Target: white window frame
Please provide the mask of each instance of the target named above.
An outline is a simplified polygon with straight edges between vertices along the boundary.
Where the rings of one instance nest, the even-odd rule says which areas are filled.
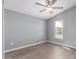
[[[55,38],[58,39],[63,39],[63,28],[64,24],[63,23],[63,19],[61,20],[56,20],[55,23]]]

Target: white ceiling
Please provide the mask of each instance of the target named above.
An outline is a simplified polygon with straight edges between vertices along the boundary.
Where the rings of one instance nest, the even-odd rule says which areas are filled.
[[[64,6],[64,9],[62,10],[53,10],[53,14],[49,14],[47,11],[40,13],[39,11],[43,9],[44,8],[35,4],[37,2],[41,2],[39,3],[45,4],[46,3],[45,0],[4,0],[4,5],[6,9],[12,10],[18,12],[19,12],[33,16],[38,17],[44,19],[48,19],[62,12],[63,11],[67,10],[69,8],[74,7],[72,6],[76,5],[76,0],[56,0],[58,1],[54,4],[57,6]]]

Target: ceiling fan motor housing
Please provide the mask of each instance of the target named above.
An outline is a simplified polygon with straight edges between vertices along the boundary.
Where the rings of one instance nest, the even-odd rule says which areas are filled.
[[[46,0],[47,3],[51,3],[52,5],[56,3],[55,2],[58,0]]]

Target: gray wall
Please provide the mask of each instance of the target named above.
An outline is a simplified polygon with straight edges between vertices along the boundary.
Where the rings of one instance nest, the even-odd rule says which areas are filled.
[[[40,42],[46,40],[46,21],[42,20],[41,19],[26,15],[16,12],[5,9],[4,12],[3,28],[3,37],[4,41],[5,45],[4,43],[5,47],[4,45],[5,49],[6,50],[7,50],[19,47],[31,44],[36,42]]]
[[[4,41],[5,45],[4,43],[5,50],[7,50],[23,46],[38,42],[45,41],[47,39],[51,41],[52,41],[63,44],[69,46],[75,47],[76,35],[76,10],[75,8],[77,7],[72,7],[74,8],[71,8],[68,10],[54,17],[49,20],[48,21],[48,22],[35,17],[34,17],[27,15],[12,11],[5,9],[4,8],[4,13],[3,28],[3,37]],[[64,19],[64,38],[65,39],[61,40],[54,38],[54,21],[59,20],[63,19],[62,18]]]
[[[54,17],[49,20],[48,21],[48,38],[49,40],[54,42],[63,44],[67,46],[77,47],[76,46],[75,42],[76,40],[76,7],[75,6],[73,7],[68,10],[67,10],[64,12]],[[63,17],[64,23],[64,39],[63,40],[59,39],[61,40],[55,38],[54,35],[54,22],[57,20],[61,20]]]

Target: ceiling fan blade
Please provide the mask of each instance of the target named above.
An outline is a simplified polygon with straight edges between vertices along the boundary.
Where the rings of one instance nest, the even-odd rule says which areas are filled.
[[[51,1],[49,0],[48,1],[47,3],[50,4]]]
[[[54,5],[57,0],[51,0],[52,5]]]
[[[51,5],[54,5],[57,0],[47,0],[47,3]]]
[[[54,9],[63,9],[62,5],[61,7],[57,6],[59,7],[51,7]]]
[[[36,4],[41,6],[46,7],[46,6],[40,3],[36,2]]]
[[[49,1],[50,6],[52,6],[53,2],[54,1],[50,0]]]
[[[47,1],[47,6],[50,5],[50,1]]]
[[[44,9],[39,12],[42,12],[46,10],[47,9]]]

